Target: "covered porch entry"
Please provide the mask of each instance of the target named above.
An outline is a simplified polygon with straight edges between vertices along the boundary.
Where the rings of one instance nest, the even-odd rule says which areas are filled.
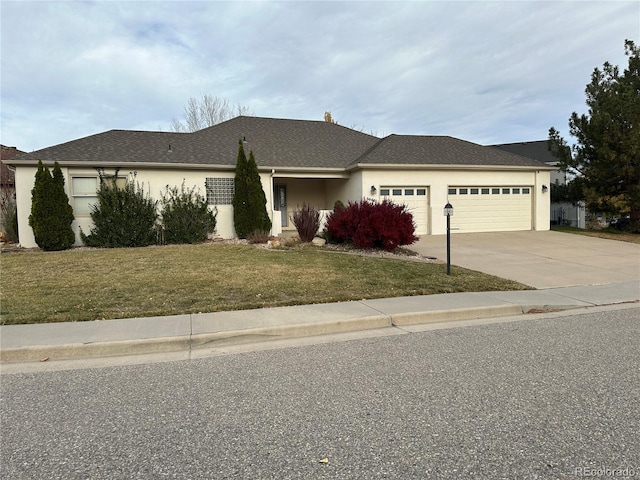
[[[339,200],[346,204],[349,200],[347,187],[348,177],[339,174],[332,178],[312,176],[306,177],[300,177],[300,175],[273,174],[271,178],[270,191],[270,199],[272,207],[272,235],[279,235],[284,232],[295,232],[296,228],[292,220],[293,213],[300,209],[305,203],[318,209],[324,218],[333,209],[335,202]]]

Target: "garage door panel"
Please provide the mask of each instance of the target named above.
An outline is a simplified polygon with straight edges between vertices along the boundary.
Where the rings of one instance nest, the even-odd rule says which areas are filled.
[[[520,230],[530,230],[532,226],[532,203],[531,188],[527,186],[500,187],[490,186],[474,187],[460,186],[449,188],[448,201],[454,206],[454,216],[452,220],[452,227],[455,232],[515,231]],[[481,192],[478,194],[471,194],[471,192]]]
[[[383,186],[380,188],[381,196],[381,200],[387,199],[397,204],[404,204],[413,216],[414,224],[416,226],[415,235],[424,235],[429,233],[429,212],[430,208],[429,201],[429,191],[428,187],[402,186],[404,187],[392,186]]]

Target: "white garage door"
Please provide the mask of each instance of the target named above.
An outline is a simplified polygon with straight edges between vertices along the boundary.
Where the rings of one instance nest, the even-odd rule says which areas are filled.
[[[478,232],[532,230],[532,188],[528,186],[462,186],[458,187],[450,186],[448,192],[448,201],[453,205],[454,213],[450,223],[454,232]]]
[[[380,188],[380,194],[381,200],[386,199],[390,200],[397,204],[402,204],[406,205],[413,216],[414,222],[416,226],[415,235],[424,235],[429,233],[429,196],[428,187],[424,187],[388,186],[384,186]]]

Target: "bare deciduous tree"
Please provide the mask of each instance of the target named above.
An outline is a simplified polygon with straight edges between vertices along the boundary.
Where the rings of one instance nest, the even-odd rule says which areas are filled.
[[[171,130],[175,132],[192,132],[206,128],[225,121],[240,115],[254,115],[248,107],[239,105],[231,106],[228,100],[215,97],[211,95],[203,94],[200,99],[190,97],[184,109],[184,120],[173,119],[171,125]]]

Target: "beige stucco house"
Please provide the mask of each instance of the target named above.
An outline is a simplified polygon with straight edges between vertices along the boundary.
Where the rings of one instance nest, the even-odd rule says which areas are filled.
[[[112,130],[36,151],[9,162],[15,170],[20,242],[23,247],[36,247],[28,219],[31,207],[31,196],[38,159],[49,165],[59,162],[65,176],[67,192],[76,217],[73,226],[80,244],[79,229],[87,232],[91,229],[90,204],[95,203],[99,168],[109,175],[119,171],[119,175],[140,183],[157,199],[168,185],[198,186],[212,208],[217,208],[217,236],[234,238],[232,205],[234,172],[239,140],[254,153],[272,217],[274,235],[293,229],[291,214],[306,201],[320,210],[331,210],[337,200],[347,203],[365,198],[377,200],[387,199],[408,205],[413,213],[417,235],[444,234],[447,228],[443,208],[448,201],[454,206],[453,233],[519,230],[549,230],[549,183],[551,167],[533,159],[446,136],[391,135],[380,138],[327,122],[242,116],[193,133],[180,133]]]

